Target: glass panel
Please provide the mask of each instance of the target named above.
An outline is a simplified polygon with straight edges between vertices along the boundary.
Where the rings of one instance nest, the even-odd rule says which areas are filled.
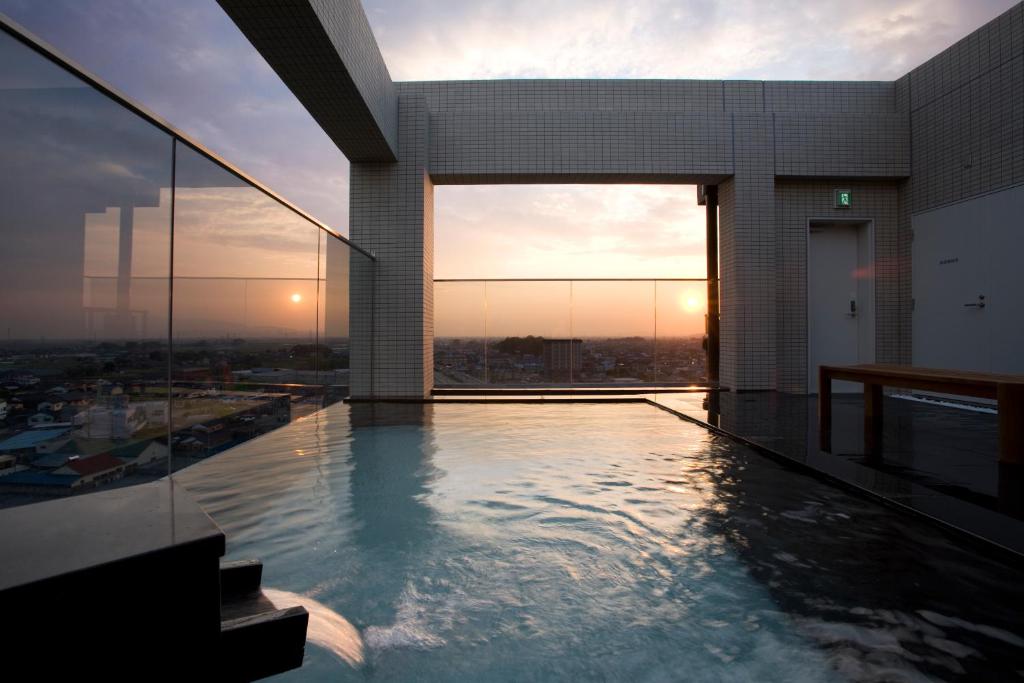
[[[613,383],[630,384],[655,381],[655,283],[648,281],[573,281],[572,288],[573,335],[582,339],[582,366],[573,378],[574,383],[603,384]]]
[[[357,257],[366,258],[349,248],[347,244],[326,232],[322,232],[320,298],[321,312],[319,317],[320,333],[320,353],[318,357],[318,383],[325,387],[325,404],[340,401],[348,395],[350,384],[350,252]]]
[[[0,435],[0,507],[127,481],[140,481],[166,475],[166,380],[172,138],[5,33],[0,33],[0,266],[4,290],[0,302]]]
[[[570,283],[566,281],[551,282],[531,281],[527,282],[487,282],[485,289],[487,332],[487,375],[490,383],[500,385],[519,385],[572,382],[572,373],[578,373],[581,363],[581,341],[572,335],[570,295]]]
[[[706,305],[706,281],[596,280],[463,281],[435,283],[435,386],[482,384],[537,385],[567,384],[584,385],[692,384],[706,382],[706,356],[703,346]]]
[[[176,468],[208,456],[319,408],[322,392],[316,384],[320,229],[185,145],[178,142],[175,196],[173,374],[174,390],[172,443]]]
[[[470,385],[486,383],[485,358],[486,317],[485,312],[485,283],[481,281],[467,282],[437,282],[434,286],[434,359],[435,386]]]
[[[664,384],[681,383],[703,384],[707,382],[706,355],[703,344],[706,327],[705,319],[707,310],[707,286],[705,281],[657,281],[657,381]]]

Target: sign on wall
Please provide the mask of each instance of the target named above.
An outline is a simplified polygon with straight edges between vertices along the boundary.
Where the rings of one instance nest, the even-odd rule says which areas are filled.
[[[852,205],[852,192],[848,189],[836,189],[834,192],[835,208],[840,209],[849,209]]]

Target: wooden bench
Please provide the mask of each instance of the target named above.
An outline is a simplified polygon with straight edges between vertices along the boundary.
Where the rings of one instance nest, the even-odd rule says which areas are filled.
[[[998,404],[999,460],[1000,464],[1017,465],[1024,464],[1024,376],[923,368],[896,365],[871,364],[848,366],[819,366],[819,438],[821,451],[831,452],[832,380],[860,382],[864,385],[864,433],[866,454],[878,456],[881,448],[882,409],[882,390],[885,386],[977,397],[996,400]]]

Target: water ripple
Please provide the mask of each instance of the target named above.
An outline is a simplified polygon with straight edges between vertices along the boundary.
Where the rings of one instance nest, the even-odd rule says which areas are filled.
[[[1024,604],[1022,573],[978,556],[924,524],[785,469],[746,449],[643,405],[410,405],[387,407],[336,406],[185,470],[179,476],[228,534],[230,556],[263,558],[266,583],[312,599],[350,625],[337,636],[312,638],[305,667],[294,677],[305,680],[561,680],[830,681],[1003,680],[1018,676],[1024,650],[1019,604]],[[352,648],[356,636],[362,641],[362,666]]]

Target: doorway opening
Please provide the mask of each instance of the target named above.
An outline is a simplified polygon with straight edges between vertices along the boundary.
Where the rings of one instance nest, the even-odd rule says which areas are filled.
[[[476,185],[472,186],[438,186],[435,190],[434,378],[436,387],[487,385],[500,387],[700,385],[708,383],[705,350],[707,299],[706,209],[698,205],[695,187],[680,185]]]

